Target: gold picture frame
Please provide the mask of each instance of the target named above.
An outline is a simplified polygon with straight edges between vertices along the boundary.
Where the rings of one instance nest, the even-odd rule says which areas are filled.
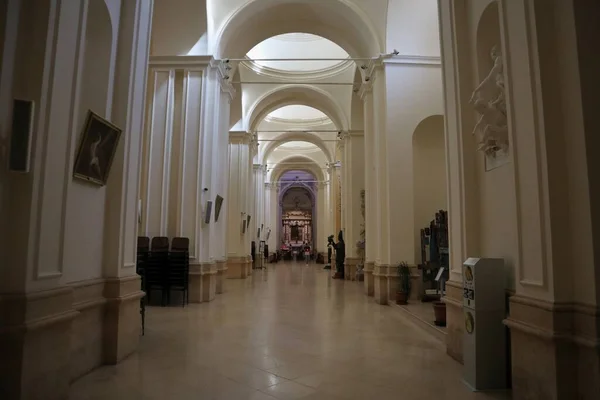
[[[81,137],[77,155],[74,166],[73,177],[102,186],[106,185],[119,141],[122,133],[122,130],[97,114],[89,110]]]

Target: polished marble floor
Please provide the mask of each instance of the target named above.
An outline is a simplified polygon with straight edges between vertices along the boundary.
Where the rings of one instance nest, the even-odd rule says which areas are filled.
[[[298,263],[270,265],[268,270],[256,271],[248,280],[227,280],[227,292],[211,303],[195,304],[187,307],[149,308],[147,312],[146,332],[139,352],[117,366],[100,368],[72,384],[70,399],[86,399],[258,400],[291,399],[315,400],[390,399],[507,399],[506,395],[469,392],[461,381],[461,366],[446,355],[442,344],[408,320],[394,307],[380,306],[364,295],[361,284],[356,282],[332,280],[322,266]]]

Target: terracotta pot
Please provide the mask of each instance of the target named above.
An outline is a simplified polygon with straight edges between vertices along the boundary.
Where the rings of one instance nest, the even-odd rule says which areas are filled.
[[[396,293],[396,303],[400,305],[404,305],[407,304],[407,293],[398,291]]]
[[[446,304],[443,302],[437,301],[433,303],[434,312],[435,316],[435,325],[440,326],[446,326]]]

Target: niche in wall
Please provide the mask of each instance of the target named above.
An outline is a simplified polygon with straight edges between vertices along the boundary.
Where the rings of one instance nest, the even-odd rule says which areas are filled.
[[[501,38],[499,9],[497,1],[492,1],[484,11],[477,26],[476,49],[477,71],[479,83],[472,95],[470,102],[477,114],[477,122],[473,132],[478,142],[478,150],[484,154],[486,171],[496,168],[507,163],[509,146],[505,90],[505,78]]]
[[[80,50],[83,54],[80,72],[81,76],[76,94],[77,112],[70,143],[70,157],[72,169],[75,162],[75,157],[83,132],[88,110],[91,110],[100,116],[110,120],[110,96],[112,92],[111,69],[113,58],[113,27],[110,14],[105,1],[89,1],[85,18],[85,39]],[[67,282],[87,280],[101,277],[102,273],[106,187],[99,187],[77,179],[71,181],[68,189],[65,228],[64,270]]]
[[[421,260],[420,241],[420,229],[429,226],[430,221],[434,219],[437,211],[448,209],[447,202],[447,189],[444,122],[443,115],[434,115],[426,118],[420,122],[413,134],[413,180],[415,247],[415,260]]]

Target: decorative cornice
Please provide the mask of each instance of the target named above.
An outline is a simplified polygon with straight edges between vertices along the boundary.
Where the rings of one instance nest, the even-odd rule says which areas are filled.
[[[383,60],[383,64],[389,64],[412,65],[427,65],[441,66],[441,57],[433,56],[406,55],[405,55],[396,55],[389,58]]]
[[[253,134],[249,132],[241,131],[230,131],[229,134],[229,143],[232,144],[250,144],[252,140]]]
[[[155,69],[159,69],[163,68],[168,69],[203,70],[207,68],[216,60],[211,56],[150,56],[148,63],[149,67]]]
[[[298,118],[281,118],[268,115],[264,118],[264,122],[269,122],[281,124],[291,125],[298,126],[296,125],[309,126],[319,126],[332,124],[332,120],[328,117],[310,118],[306,119]]]

